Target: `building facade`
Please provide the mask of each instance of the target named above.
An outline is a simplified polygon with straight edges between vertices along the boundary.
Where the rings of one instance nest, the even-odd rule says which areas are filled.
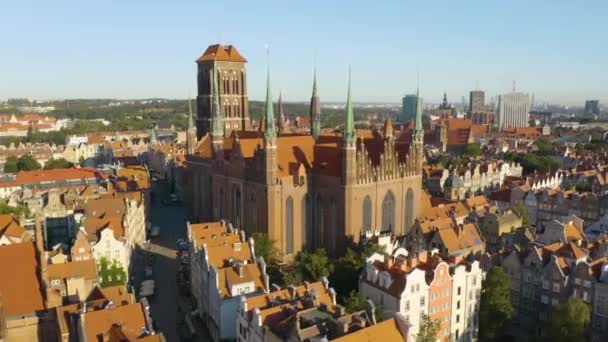
[[[480,90],[472,90],[474,91],[470,91],[469,102],[469,113],[475,113],[484,112],[485,110],[485,92]]]
[[[383,132],[357,131],[354,126],[354,116],[349,83],[343,130],[339,132],[316,131],[321,128],[313,123],[310,134],[281,134],[277,131],[272,98],[268,78],[266,106],[260,131],[246,130],[248,123],[228,135],[224,125],[224,114],[219,92],[213,92],[212,130],[199,140],[194,154],[185,157],[191,183],[184,187],[189,190],[190,216],[196,222],[227,219],[238,229],[244,229],[247,233],[262,232],[268,234],[286,256],[293,256],[305,247],[322,246],[334,253],[349,236],[357,241],[362,233],[370,228],[402,234],[408,231],[420,211],[417,199],[421,191],[423,152],[422,108],[419,100],[416,115],[416,126],[408,140],[396,139],[391,121],[387,120]]]
[[[478,312],[483,274],[478,261],[464,262],[461,257],[444,260],[435,254],[431,256],[426,250],[406,256],[383,256],[377,253],[368,258],[359,282],[360,293],[369,298],[380,307],[382,317],[387,318],[392,317],[399,312],[411,326],[410,333],[415,336],[419,331],[422,316],[427,315],[440,323],[440,329],[437,335],[437,341],[476,341],[478,333]]]
[[[510,128],[513,127],[529,127],[530,98],[528,94],[517,92],[513,92],[508,94],[500,95],[499,97],[497,125],[498,129]]]

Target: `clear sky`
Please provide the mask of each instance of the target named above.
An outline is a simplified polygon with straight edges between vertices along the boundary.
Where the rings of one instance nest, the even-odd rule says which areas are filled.
[[[514,79],[518,90],[535,93],[535,99],[567,104],[580,104],[585,98],[598,98],[608,104],[608,1],[524,0],[494,1],[336,1],[328,0],[288,1],[193,1],[115,0],[93,1],[3,0],[0,9],[0,98],[19,97],[42,98],[133,98],[156,97],[182,98],[195,93],[195,60],[211,43],[235,44],[248,61],[250,99],[262,99],[265,91],[266,52],[265,45],[269,44],[273,94],[278,95],[279,88],[288,102],[306,100],[310,97],[315,50],[317,55],[319,89],[322,101],[341,101],[345,100],[348,64],[353,66],[353,98],[359,102],[399,102],[402,96],[415,90],[417,69],[420,74],[421,93],[426,100],[438,101],[445,90],[450,101],[458,101],[478,84],[490,96],[509,91]]]

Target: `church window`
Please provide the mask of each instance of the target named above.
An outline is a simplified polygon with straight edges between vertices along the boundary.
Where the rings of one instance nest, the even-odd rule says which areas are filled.
[[[330,227],[329,232],[332,246],[332,250],[335,250],[336,245],[336,241],[338,238],[337,225],[337,221],[336,204],[334,198],[330,198],[329,213],[329,219]]]
[[[395,198],[392,192],[388,191],[385,196],[383,201],[382,208],[382,231],[394,231],[395,211]]]
[[[286,253],[291,255],[294,251],[294,230],[293,199],[290,195],[286,201]]]
[[[317,245],[322,245],[323,241],[323,229],[324,231],[323,222],[323,217],[324,213],[323,206],[323,202],[322,198],[320,194],[318,194],[316,199],[315,206],[315,219],[314,224],[315,222],[313,233],[314,233],[313,240]]]
[[[405,233],[408,233],[412,226],[414,222],[414,192],[410,187],[407,191],[406,196],[406,203],[405,201],[406,206],[405,225],[406,223],[405,229]]]
[[[363,229],[362,233],[367,230],[371,230],[372,220],[372,205],[371,200],[369,195],[368,195],[364,198],[363,203],[363,213],[362,211],[363,217]]]
[[[311,222],[311,213],[310,196],[306,195],[302,197],[301,206],[301,223],[302,245],[304,247],[310,247],[311,241],[308,240],[312,237],[311,227],[312,229]]]

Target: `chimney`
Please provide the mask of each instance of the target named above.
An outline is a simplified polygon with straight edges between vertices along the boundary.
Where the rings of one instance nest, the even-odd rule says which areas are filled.
[[[407,261],[406,263],[408,268],[412,269],[416,267],[418,264],[418,258],[416,254],[412,253],[411,255],[407,257]]]
[[[295,286],[291,285],[290,284],[287,288],[290,294],[291,298],[291,299],[295,299],[297,295],[297,292]]]
[[[387,269],[391,269],[394,263],[394,259],[393,257],[389,255],[385,255],[385,261],[386,267]]]
[[[428,259],[428,252],[425,250],[420,250],[419,252],[418,250],[417,258],[419,263],[426,263]]]

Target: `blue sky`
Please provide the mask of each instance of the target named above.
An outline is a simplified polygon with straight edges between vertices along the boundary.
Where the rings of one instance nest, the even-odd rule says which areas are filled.
[[[438,101],[446,90],[450,101],[457,101],[477,84],[491,96],[510,90],[515,79],[518,89],[535,93],[536,99],[567,104],[579,104],[586,98],[598,98],[608,104],[608,5],[607,1],[485,1],[239,1],[52,1],[4,0],[0,13],[0,97],[61,98],[103,97],[122,98],[162,97],[182,98],[195,93],[195,59],[212,43],[234,44],[248,60],[250,99],[262,99],[265,91],[266,43],[270,46],[271,75],[274,95],[281,89],[287,101],[307,100],[310,95],[314,55],[316,50],[320,95],[325,102],[345,100],[348,64],[353,66],[353,98],[359,102],[399,102],[402,96],[415,90],[417,69],[420,74],[421,92],[425,100]]]

